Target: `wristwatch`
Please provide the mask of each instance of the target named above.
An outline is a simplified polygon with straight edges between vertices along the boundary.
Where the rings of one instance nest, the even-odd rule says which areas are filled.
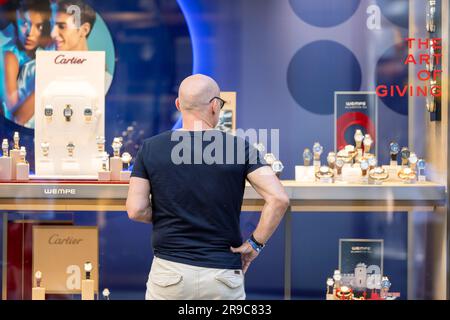
[[[266,245],[259,242],[254,238],[253,234],[252,233],[250,237],[247,241],[257,253],[260,253],[265,246]]]
[[[303,156],[304,166],[310,166],[311,162],[311,161],[313,158],[313,156],[309,148],[305,148],[307,149],[304,149]]]
[[[410,164],[412,170],[416,171],[416,167],[417,165],[418,159],[417,155],[413,152],[411,152],[409,157],[408,160]]]
[[[276,160],[276,158],[274,154],[272,153],[267,153],[264,155],[264,159],[265,161],[268,165],[272,166],[272,165]]]
[[[391,161],[397,161],[397,156],[400,150],[399,144],[396,142],[391,142],[390,145],[390,151]]]
[[[336,160],[336,156],[335,152],[329,152],[328,156],[327,157],[328,166],[332,169],[336,168],[335,167]]]
[[[401,153],[401,163],[404,167],[405,166],[408,164],[408,160],[410,156],[410,152],[408,148],[407,147],[403,147],[401,150],[400,155]]]
[[[341,175],[342,173],[342,168],[344,165],[344,160],[341,158],[337,158],[335,165],[337,170],[337,175]]]
[[[360,163],[360,167],[362,172],[362,176],[366,176],[367,175],[367,171],[369,167],[369,164],[367,160],[366,159],[362,159]]]
[[[402,180],[406,182],[416,180],[416,172],[410,168],[409,167],[405,167],[398,172],[398,177]]]
[[[366,134],[364,138],[363,145],[364,143],[364,154],[366,154],[370,153],[370,150],[373,143],[373,141],[370,135],[371,134]]]
[[[51,105],[47,105],[46,107],[45,105],[44,111],[44,115],[48,121],[51,121],[52,120],[53,112],[53,107]]]
[[[315,142],[313,146],[314,160],[316,161],[320,160],[320,157],[323,151],[323,146],[321,146],[319,142]]]
[[[91,107],[86,107],[84,110],[83,114],[85,118],[86,123],[87,122],[90,122],[92,120],[93,112],[93,111]]]
[[[73,114],[73,111],[70,104],[69,105],[68,103],[64,109],[63,113],[65,118],[67,122],[71,121],[71,118]]]
[[[321,166],[319,170],[315,174],[317,178],[321,179],[322,178],[332,178],[334,175],[333,171],[327,166]]]
[[[361,130],[359,129],[357,129],[354,136],[355,141],[357,150],[358,149],[361,149],[362,144],[364,137],[364,136]]]
[[[370,170],[375,168],[377,165],[377,159],[375,157],[371,157],[368,159],[369,167]]]
[[[381,181],[386,180],[389,178],[389,174],[388,173],[384,168],[380,167],[377,167],[369,171],[369,177],[374,180],[377,181]]]
[[[271,167],[275,174],[278,176],[281,174],[284,168],[284,167],[281,161],[280,160],[276,160],[272,163]]]

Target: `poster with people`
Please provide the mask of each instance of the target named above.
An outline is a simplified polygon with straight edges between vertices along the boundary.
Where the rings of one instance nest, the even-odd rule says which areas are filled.
[[[1,7],[0,17],[0,114],[10,121],[21,126],[32,129],[34,128],[35,90],[36,52],[40,50],[75,51],[106,51],[105,81],[106,91],[110,88],[114,71],[114,47],[111,36],[103,19],[86,3],[82,0],[11,0]]]

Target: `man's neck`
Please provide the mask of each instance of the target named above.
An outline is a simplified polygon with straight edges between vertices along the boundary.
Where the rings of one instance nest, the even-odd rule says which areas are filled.
[[[210,123],[201,119],[193,117],[183,117],[183,124],[182,128],[183,130],[192,131],[201,131],[214,129]]]

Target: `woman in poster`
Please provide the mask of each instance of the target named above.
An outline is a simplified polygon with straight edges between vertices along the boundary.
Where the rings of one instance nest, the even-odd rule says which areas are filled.
[[[50,2],[47,0],[20,0],[17,5],[15,16],[13,20],[14,32],[13,38],[3,46],[4,80],[3,110],[7,118],[22,126],[34,128],[34,89],[35,67],[35,53],[40,48],[44,48],[50,44]]]

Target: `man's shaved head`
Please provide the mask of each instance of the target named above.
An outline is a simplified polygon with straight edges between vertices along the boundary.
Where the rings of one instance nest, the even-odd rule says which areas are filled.
[[[205,75],[201,74],[195,74],[184,79],[180,85],[179,90],[179,99],[181,110],[187,111],[194,110],[202,111],[203,108],[207,108],[210,100],[214,97],[220,95],[220,89],[216,81],[209,77]]]

